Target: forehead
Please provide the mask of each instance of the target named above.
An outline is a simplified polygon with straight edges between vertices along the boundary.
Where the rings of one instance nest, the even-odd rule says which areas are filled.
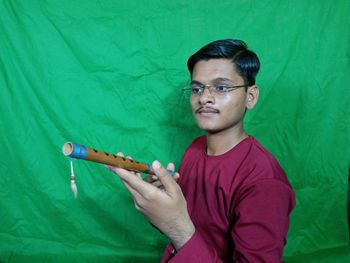
[[[206,61],[204,60],[197,62],[194,67],[192,75],[192,79],[204,83],[206,83],[219,78],[224,78],[229,79],[235,82],[243,80],[241,76],[239,76],[232,61],[228,59],[211,59]]]

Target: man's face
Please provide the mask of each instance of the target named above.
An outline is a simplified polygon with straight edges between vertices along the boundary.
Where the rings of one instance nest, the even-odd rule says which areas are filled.
[[[209,91],[207,87],[202,94],[192,94],[190,100],[192,111],[199,127],[209,133],[217,133],[217,132],[233,130],[237,128],[241,129],[244,115],[246,108],[253,108],[258,97],[251,94],[251,88],[257,90],[256,86],[249,87],[247,92],[244,87],[239,88],[223,93],[215,93],[215,86],[223,85],[225,87],[241,85],[245,85],[243,78],[237,74],[231,61],[227,59],[211,59],[207,61],[198,61],[194,67],[192,75],[192,83],[211,86]],[[252,105],[252,99],[254,105]]]

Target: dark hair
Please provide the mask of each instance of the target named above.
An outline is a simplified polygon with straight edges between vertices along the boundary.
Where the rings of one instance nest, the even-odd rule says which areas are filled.
[[[203,47],[195,53],[188,59],[187,65],[192,77],[193,70],[196,63],[202,60],[208,61],[210,59],[218,59],[222,58],[227,59],[231,59],[235,67],[236,72],[242,77],[246,84],[250,86],[255,84],[255,78],[259,70],[260,66],[260,62],[257,56],[253,51],[249,50],[247,45],[244,41],[232,39],[226,39],[224,40],[218,40],[208,44]]]

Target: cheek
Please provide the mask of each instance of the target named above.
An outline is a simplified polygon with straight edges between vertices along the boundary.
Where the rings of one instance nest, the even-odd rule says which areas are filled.
[[[195,100],[191,97],[189,103],[190,101],[190,105],[193,112],[194,111],[196,107],[197,104]]]
[[[226,97],[221,98],[220,101],[217,101],[219,106],[226,109],[227,107],[227,109],[231,108],[235,108],[239,103],[239,99],[238,98],[226,96]]]
[[[237,113],[245,110],[245,101],[243,97],[236,97],[234,98],[226,98],[221,101],[220,106],[221,110],[226,112],[229,114]]]

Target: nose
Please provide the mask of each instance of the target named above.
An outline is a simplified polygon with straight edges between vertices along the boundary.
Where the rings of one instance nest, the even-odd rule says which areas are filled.
[[[215,102],[214,98],[215,98],[212,93],[211,86],[205,86],[202,94],[200,94],[200,96],[199,100],[200,104],[214,103]]]

